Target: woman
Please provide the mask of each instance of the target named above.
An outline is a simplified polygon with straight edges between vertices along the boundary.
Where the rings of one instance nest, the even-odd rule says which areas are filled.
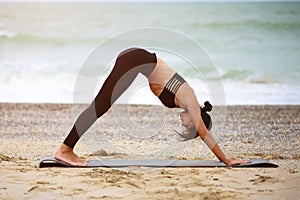
[[[228,166],[245,163],[248,161],[232,158],[227,158],[222,151],[208,130],[210,123],[207,119],[207,114],[204,122],[201,116],[201,109],[193,90],[184,79],[173,70],[165,63],[161,59],[157,58],[155,53],[150,53],[144,49],[136,48],[132,48],[124,51],[119,55],[111,72],[97,95],[89,107],[80,114],[69,134],[59,149],[54,156],[57,159],[76,166],[85,166],[88,161],[76,155],[73,151],[74,146],[80,138],[93,123],[100,117],[108,111],[111,106],[130,85],[139,73],[141,73],[148,78],[150,89],[161,101],[164,105],[170,108],[178,107],[186,110],[180,114],[182,125],[189,129],[195,129],[201,138],[221,162],[223,162]]]

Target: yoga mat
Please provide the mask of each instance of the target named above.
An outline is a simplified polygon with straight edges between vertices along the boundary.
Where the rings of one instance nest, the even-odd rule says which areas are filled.
[[[150,167],[208,167],[226,167],[225,163],[215,160],[119,160],[105,159],[103,160],[89,160],[87,164],[88,165],[83,167],[86,168],[105,167],[116,168],[127,167],[131,166]],[[232,167],[239,168],[251,168],[256,167],[263,168],[261,167],[268,168],[274,168],[278,167],[278,165],[271,163],[267,160],[263,159],[253,159],[249,161],[251,163],[236,165]],[[83,168],[80,166],[73,166],[61,161],[57,160],[53,157],[46,157],[41,160],[39,164],[39,168],[52,167],[78,167]]]

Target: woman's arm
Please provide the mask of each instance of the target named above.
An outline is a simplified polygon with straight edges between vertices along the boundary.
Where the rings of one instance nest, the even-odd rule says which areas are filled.
[[[211,134],[207,129],[203,121],[200,113],[201,109],[193,90],[192,89],[188,84],[184,84],[177,93],[177,99],[179,102],[181,108],[187,109],[192,119],[194,125],[200,137],[204,142],[211,150],[220,161],[225,163],[227,166],[231,166],[237,164],[247,163],[248,162],[243,160],[232,158],[227,158]]]
[[[193,123],[195,126],[198,133],[200,137],[204,142],[211,150],[220,161],[223,162],[228,165],[228,160],[211,134],[207,129],[201,117],[200,104],[193,98],[192,97],[188,103],[187,108],[192,118]]]

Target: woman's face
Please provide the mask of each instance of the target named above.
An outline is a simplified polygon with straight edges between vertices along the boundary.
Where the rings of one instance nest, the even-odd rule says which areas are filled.
[[[194,127],[191,116],[190,115],[187,111],[184,111],[180,113],[180,118],[182,123],[182,127],[183,126],[187,128],[191,128],[193,125]]]

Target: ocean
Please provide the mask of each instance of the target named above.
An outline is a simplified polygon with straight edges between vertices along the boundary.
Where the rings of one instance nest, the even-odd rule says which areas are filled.
[[[146,48],[154,52],[184,77],[194,89],[200,103],[209,100],[214,104],[232,105],[285,104],[300,104],[300,2],[256,2],[172,3],[105,3],[101,2],[87,3],[64,3],[0,3],[0,102],[63,103],[89,102],[97,92],[110,69],[118,50],[128,47],[139,46]],[[160,104],[159,100],[151,93],[142,77],[140,82],[130,92],[129,97],[117,102],[121,103],[142,104]],[[80,98],[87,94],[88,98]]]

